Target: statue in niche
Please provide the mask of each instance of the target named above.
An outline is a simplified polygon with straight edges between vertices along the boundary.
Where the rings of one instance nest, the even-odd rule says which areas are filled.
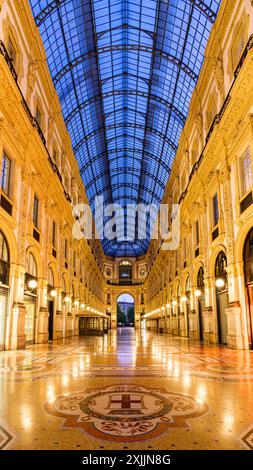
[[[203,118],[201,113],[200,112],[195,115],[195,123],[198,135],[198,137],[202,144],[203,138]]]
[[[36,72],[37,68],[35,62],[31,60],[30,60],[28,69],[27,84],[27,101],[29,105],[30,103],[31,96],[34,90],[36,78]]]
[[[52,139],[54,128],[55,120],[54,116],[51,115],[48,120],[48,143],[49,145]]]
[[[217,85],[219,91],[222,95],[222,99],[224,95],[224,73],[222,60],[219,56],[214,62],[214,74],[216,79]]]

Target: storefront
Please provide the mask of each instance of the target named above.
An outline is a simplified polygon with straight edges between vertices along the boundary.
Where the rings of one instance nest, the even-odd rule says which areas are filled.
[[[190,289],[190,279],[188,275],[186,282],[185,292],[186,292],[186,329],[186,336],[189,337],[190,327],[189,317],[190,315],[190,294],[191,296]]]
[[[36,262],[33,255],[29,252],[27,256],[26,263],[26,270],[24,286],[24,303],[26,310],[25,323],[25,327],[26,345],[33,344],[35,343],[35,331],[36,321],[37,299],[37,288],[38,284],[37,279],[37,267]]]
[[[228,327],[227,324],[226,308],[228,305],[228,288],[226,266],[227,268],[227,259],[225,254],[222,250],[218,255],[216,260],[215,267],[215,276],[216,298],[217,315],[218,337],[218,344],[227,344]]]
[[[2,232],[0,232],[0,351],[5,349],[5,344],[6,327],[7,313],[9,292],[9,265],[10,261],[9,256],[9,248],[6,240]]]
[[[248,336],[249,348],[253,350],[253,227],[248,234],[245,241],[244,248],[243,256],[244,264],[244,275],[246,291],[247,315],[247,322]]]
[[[54,321],[55,303],[55,299],[57,295],[57,291],[56,291],[54,286],[55,282],[54,279],[54,275],[52,270],[49,266],[48,271],[48,293],[47,291],[48,297],[48,310],[49,314],[48,323],[48,340],[52,342],[54,335]]]
[[[205,294],[204,275],[204,271],[203,267],[200,267],[197,278],[197,290],[195,291],[195,295],[197,298],[198,317],[199,333],[199,340],[202,341],[204,340],[204,319],[203,314],[205,306]]]

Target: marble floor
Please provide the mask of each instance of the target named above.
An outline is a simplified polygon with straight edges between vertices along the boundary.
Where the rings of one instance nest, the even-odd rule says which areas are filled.
[[[185,339],[144,331],[138,332],[130,328],[121,328],[103,337],[84,337],[62,340],[46,345],[35,345],[21,351],[6,351],[0,353],[0,449],[83,449],[87,450],[120,449],[144,450],[203,449],[230,449],[253,450],[253,351],[236,351],[214,346],[204,346]]]

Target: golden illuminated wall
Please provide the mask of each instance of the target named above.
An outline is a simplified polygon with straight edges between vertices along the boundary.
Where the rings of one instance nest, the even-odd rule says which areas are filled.
[[[4,348],[23,347],[31,335],[28,324],[34,314],[34,342],[48,341],[49,308],[50,292],[54,290],[54,338],[78,333],[78,315],[89,307],[103,313],[107,310],[112,327],[116,327],[116,303],[118,295],[127,291],[135,297],[137,327],[143,315],[146,326],[174,334],[200,339],[200,325],[204,342],[217,343],[220,339],[218,303],[216,262],[220,251],[226,256],[226,303],[222,305],[223,341],[232,347],[245,348],[249,346],[251,332],[244,277],[243,248],[246,236],[253,225],[252,197],[253,107],[253,52],[251,36],[253,32],[253,6],[251,0],[223,0],[217,20],[210,36],[200,77],[192,98],[188,117],[180,141],[163,202],[181,204],[180,247],[175,251],[161,251],[161,241],[152,241],[146,257],[130,260],[133,267],[131,286],[122,286],[119,277],[119,264],[122,260],[113,260],[104,256],[100,243],[72,239],[72,229],[75,219],[72,209],[78,202],[88,202],[62,115],[58,97],[51,80],[41,39],[33,19],[27,0],[0,1],[0,80],[0,155],[3,162],[4,153],[11,162],[10,186],[1,191],[0,216],[0,229],[9,247],[8,285],[0,285],[0,310],[5,312]],[[31,260],[35,260],[37,285],[32,308],[27,290],[27,276],[33,264]],[[39,199],[38,224],[34,225],[34,195]],[[200,268],[204,271],[203,285],[199,286]],[[8,54],[12,57],[15,71],[8,60]],[[215,203],[218,219],[214,214]]]
[[[78,334],[78,316],[86,311],[88,306],[100,312],[105,312],[104,256],[99,242],[73,239],[72,228],[76,220],[73,213],[73,207],[79,202],[88,202],[72,150],[71,143],[63,121],[59,101],[51,80],[46,62],[44,49],[27,1],[0,1],[0,37],[1,41],[0,54],[0,160],[3,168],[3,160],[8,161],[10,166],[9,185],[2,183],[0,211],[0,230],[6,240],[9,250],[7,286],[0,285],[0,326],[4,315],[4,334],[0,335],[0,349],[9,348],[24,347],[29,336],[31,342],[43,342],[48,341],[49,301],[53,302],[53,339]],[[36,279],[37,287],[30,290],[27,280],[32,276]],[[37,222],[34,218],[34,197],[38,200]],[[14,59],[10,65],[9,55]],[[30,331],[34,325],[34,332]]]
[[[247,235],[253,224],[252,185],[253,133],[253,39],[253,9],[251,0],[236,1],[224,0],[209,40],[205,55],[205,59],[198,83],[192,97],[189,114],[180,141],[178,152],[173,164],[171,175],[165,192],[164,203],[180,204],[180,247],[175,251],[161,251],[161,242],[153,241],[147,255],[148,275],[145,287],[147,293],[146,314],[146,326],[181,335],[199,339],[201,325],[203,341],[216,343],[220,340],[219,334],[224,333],[221,341],[232,347],[248,348],[252,331],[244,279],[243,246]],[[227,299],[222,298],[216,285],[218,276],[215,267],[218,255],[222,250],[227,258],[226,274],[227,288]],[[204,285],[199,290],[198,275],[201,266],[204,271]],[[218,208],[218,221],[215,215],[215,207]],[[221,305],[221,300],[226,303]],[[220,326],[220,321],[225,323]]]

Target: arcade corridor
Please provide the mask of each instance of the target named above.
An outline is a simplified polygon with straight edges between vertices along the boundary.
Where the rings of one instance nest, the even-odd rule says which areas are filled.
[[[21,449],[165,449],[253,449],[253,354],[248,351],[237,351],[215,346],[203,346],[185,339],[172,337],[166,334],[160,335],[145,330],[137,331],[132,328],[123,328],[109,332],[106,336],[78,338],[56,341],[50,344],[29,346],[26,350],[2,352],[0,358],[0,448]]]

